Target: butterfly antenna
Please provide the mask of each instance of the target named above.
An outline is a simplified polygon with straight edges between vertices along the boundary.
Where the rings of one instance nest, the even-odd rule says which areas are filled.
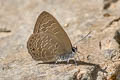
[[[74,46],[79,42],[86,38],[89,34],[91,34],[92,31],[91,30],[88,34],[81,39],[76,42],[73,44]]]
[[[75,43],[74,42],[74,46],[79,42],[86,38],[89,34],[91,34],[92,31],[91,30],[88,34],[81,39],[79,40]],[[78,59],[79,61],[80,59],[78,54],[77,53],[76,55]],[[77,50],[76,52],[82,54],[81,52]],[[77,46],[76,47],[77,49]]]

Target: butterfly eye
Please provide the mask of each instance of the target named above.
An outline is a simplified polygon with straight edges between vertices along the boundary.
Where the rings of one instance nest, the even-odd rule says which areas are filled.
[[[72,50],[74,52],[78,51],[77,50],[77,47],[73,47]]]

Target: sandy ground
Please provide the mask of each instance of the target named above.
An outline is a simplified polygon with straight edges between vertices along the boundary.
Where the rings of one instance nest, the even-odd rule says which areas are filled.
[[[0,80],[120,80],[120,53],[119,49],[120,33],[120,1],[118,0],[104,0],[106,1],[100,0],[28,0],[0,0]],[[32,58],[28,52],[26,46],[27,41],[29,37],[32,33],[36,20],[38,16],[42,11],[46,11],[50,13],[57,19],[64,29],[65,31],[68,35],[72,43],[73,44],[80,40],[82,41],[77,43],[76,45],[80,53],[78,53],[80,60],[78,60],[78,64],[77,67],[74,63],[72,64],[46,64],[38,64],[39,62],[32,59]],[[81,40],[84,36],[85,36],[90,32],[91,32],[87,37],[82,40]]]

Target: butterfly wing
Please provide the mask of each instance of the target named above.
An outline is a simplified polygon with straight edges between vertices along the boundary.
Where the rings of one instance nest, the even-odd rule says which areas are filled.
[[[65,54],[63,53],[68,53],[66,52],[65,51],[65,50],[63,46],[60,42],[58,38],[56,36],[52,35],[48,34],[50,33],[41,32],[40,33],[32,34],[29,39],[27,43],[28,52],[31,54],[32,58],[38,61],[39,60],[43,61],[44,62],[56,61],[60,55]]]
[[[61,44],[63,44],[66,51],[67,52],[71,51],[72,47],[70,40],[66,33],[56,19],[49,13],[45,11],[43,11],[39,16],[35,25],[35,27],[33,33],[37,33],[41,32],[50,33],[52,35],[56,36],[59,40]]]

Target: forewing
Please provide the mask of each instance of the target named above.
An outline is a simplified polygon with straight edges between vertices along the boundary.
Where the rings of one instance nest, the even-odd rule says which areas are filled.
[[[45,11],[43,11],[39,16],[35,25],[35,27],[33,33],[37,33],[41,32],[50,33],[52,35],[56,36],[59,40],[61,44],[63,44],[66,51],[67,52],[71,51],[72,47],[70,40],[66,33],[56,19],[49,13]]]

